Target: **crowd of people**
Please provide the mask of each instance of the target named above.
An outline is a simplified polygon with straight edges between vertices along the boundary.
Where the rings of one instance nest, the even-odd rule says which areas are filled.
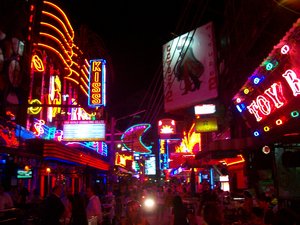
[[[27,224],[42,225],[150,225],[146,215],[147,211],[144,210],[142,204],[144,197],[150,197],[155,200],[156,205],[152,212],[151,216],[155,218],[156,224],[167,225],[284,225],[295,225],[299,224],[299,216],[289,207],[278,207],[278,202],[275,197],[263,195],[255,196],[248,191],[243,191],[240,199],[234,202],[233,193],[225,192],[218,186],[211,190],[210,187],[205,188],[199,193],[191,193],[190,189],[188,184],[183,183],[179,184],[153,185],[148,186],[138,185],[126,185],[114,190],[111,190],[106,193],[100,193],[92,187],[88,187],[83,191],[79,193],[72,193],[62,185],[55,185],[48,196],[42,200],[38,190],[34,190],[31,195],[24,186],[20,185],[17,189],[13,189],[9,192],[5,192],[3,186],[0,186],[0,210],[16,207],[23,209],[24,214],[31,217],[31,222]]]

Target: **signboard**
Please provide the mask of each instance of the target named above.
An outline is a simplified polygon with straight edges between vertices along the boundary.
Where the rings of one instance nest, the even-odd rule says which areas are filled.
[[[63,127],[63,141],[104,141],[105,139],[105,125],[104,121],[65,121]]]
[[[217,97],[217,80],[216,57],[215,45],[212,22],[184,34],[170,41],[163,46],[163,65],[164,87],[164,101],[165,111],[168,112],[192,106],[201,102],[207,100]]]
[[[159,152],[159,168],[162,170],[168,169],[169,167],[169,153],[168,144],[167,140],[161,139],[159,141],[159,147],[160,145]]]
[[[171,134],[175,134],[176,132],[176,124],[175,120],[171,119],[162,119],[158,121],[158,132],[160,136],[160,138],[165,139],[169,139],[171,136]]]
[[[300,31],[300,20],[298,20],[290,30],[274,48],[269,55],[252,74],[236,95],[234,96],[233,101],[237,109],[246,121],[248,126],[252,129],[254,137],[271,131],[275,131],[289,123],[296,127],[295,123],[299,123],[300,107],[300,69],[299,65],[300,51],[300,38],[298,34]]]
[[[105,106],[105,83],[106,69],[105,64],[106,66],[106,61],[102,59],[97,59],[93,60],[90,60],[89,82],[89,91],[88,104],[90,107],[94,107]]]
[[[148,175],[156,175],[156,158],[154,154],[151,154],[150,156],[146,158],[145,163],[145,174]]]
[[[195,128],[195,132],[197,133],[210,132],[214,132],[218,130],[217,119],[215,117],[211,117],[209,118],[198,118],[196,119]]]

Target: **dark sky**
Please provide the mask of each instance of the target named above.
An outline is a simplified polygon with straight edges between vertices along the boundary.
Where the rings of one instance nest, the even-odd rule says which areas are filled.
[[[103,41],[112,60],[113,68],[115,77],[114,88],[118,94],[122,93],[122,97],[129,96],[146,88],[153,78],[161,61],[162,53],[162,45],[173,38],[171,33],[175,31],[185,1],[160,0],[146,1],[134,1],[112,0],[106,1],[84,0],[67,0],[71,21],[77,24],[83,23],[87,25],[100,36]]]

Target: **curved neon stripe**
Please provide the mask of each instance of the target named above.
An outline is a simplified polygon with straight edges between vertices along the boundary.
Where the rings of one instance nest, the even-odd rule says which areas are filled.
[[[72,50],[73,44],[71,43],[72,46],[70,46],[70,45],[62,32],[56,27],[51,24],[50,24],[46,22],[41,22],[40,24],[43,26],[45,26],[49,28],[51,28],[55,31],[63,38],[65,44],[66,43],[68,47],[72,52]]]
[[[67,35],[72,42],[73,40],[73,39],[69,33],[69,32],[66,27],[65,25],[58,17],[51,13],[44,11],[42,11],[42,14],[46,16],[48,16],[54,19],[60,24]]]
[[[52,47],[46,44],[40,43],[36,44],[40,47],[42,47],[52,51],[53,52],[57,55],[59,56],[59,57],[64,63],[67,67],[68,69],[69,67],[69,65],[68,64],[59,51]]]
[[[79,82],[78,81],[72,78],[68,77],[65,77],[63,78],[71,81],[77,84],[78,86]]]
[[[70,45],[62,32],[56,27],[49,23],[43,22],[41,22],[41,25],[46,27],[49,28],[53,29],[57,34],[58,32],[58,34],[63,40],[63,44],[64,42],[67,46],[69,50],[67,51],[72,51],[73,43],[71,47]]]
[[[88,77],[85,73],[84,69],[81,69],[81,72],[86,81],[89,82],[89,78]]]
[[[82,77],[80,79],[82,82],[87,88],[88,90],[89,88],[87,84]]]
[[[74,38],[74,31],[69,20],[68,19],[68,18],[64,12],[63,10],[62,10],[56,5],[50,2],[46,1],[43,2],[43,3],[52,7],[56,9],[64,18],[72,34],[71,36],[73,40]]]
[[[142,135],[152,126],[149,124],[138,124],[133,126],[132,126],[125,131],[121,137],[124,147],[130,150],[140,153],[150,153],[151,151],[151,146],[146,146],[142,141]],[[128,142],[130,144],[125,144]]]
[[[62,43],[59,39],[52,35],[42,32],[40,32],[40,35],[43,36],[47,37],[53,40],[59,44],[65,54],[69,59],[70,60],[72,60],[71,56],[65,52],[67,52],[67,51]]]
[[[81,90],[85,93],[87,97],[89,96],[85,89],[84,89],[82,85],[80,85]]]

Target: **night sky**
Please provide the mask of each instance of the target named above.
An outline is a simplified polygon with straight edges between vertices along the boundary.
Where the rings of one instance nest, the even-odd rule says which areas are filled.
[[[75,0],[69,0],[63,3],[65,3],[72,24],[85,24],[100,36],[111,58],[114,76],[115,77],[113,85],[114,93],[116,101],[122,96],[122,101],[124,101],[124,97],[131,97],[138,92],[145,90],[153,78],[162,60],[162,45],[166,43],[173,38],[172,34],[175,30],[183,7],[184,1],[179,1],[182,3],[177,3],[171,0],[158,1],[107,1]]]

